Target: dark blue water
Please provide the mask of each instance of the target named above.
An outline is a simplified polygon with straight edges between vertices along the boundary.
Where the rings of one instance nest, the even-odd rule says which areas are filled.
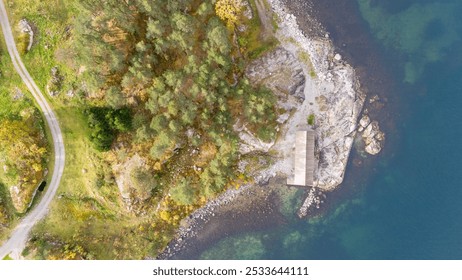
[[[391,100],[399,100],[399,104],[387,106],[382,110],[390,110],[382,122],[389,121],[387,146],[379,157],[367,162],[368,168],[363,167],[367,180],[361,180],[357,173],[341,187],[356,190],[340,199],[320,218],[301,221],[296,219],[283,226],[264,231],[242,233],[222,240],[202,253],[202,258],[237,259],[462,259],[462,49],[462,0],[357,0],[357,16],[361,16],[362,23],[377,47],[376,51],[389,70],[394,83],[393,92],[384,93]]]

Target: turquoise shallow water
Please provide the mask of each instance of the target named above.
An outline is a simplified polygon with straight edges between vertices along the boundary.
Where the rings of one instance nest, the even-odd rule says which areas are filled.
[[[399,96],[399,106],[389,106],[383,110],[406,110],[391,112],[388,122],[392,123],[393,131],[388,131],[389,145],[377,159],[368,162],[370,171],[366,180],[348,180],[343,188],[359,189],[339,200],[321,218],[302,221],[295,219],[281,227],[259,232],[246,232],[223,239],[202,253],[201,258],[228,259],[436,259],[462,259],[462,28],[462,0],[357,0],[357,15],[362,17],[363,22],[377,46],[377,51],[391,70],[395,91],[388,97]],[[353,188],[354,183],[362,185]]]

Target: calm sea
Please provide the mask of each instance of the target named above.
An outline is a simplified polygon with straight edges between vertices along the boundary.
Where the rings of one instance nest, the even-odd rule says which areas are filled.
[[[345,181],[340,190],[327,198],[331,202],[321,217],[304,220],[288,218],[286,223],[268,229],[234,234],[220,240],[197,255],[201,258],[226,259],[462,259],[462,39],[462,0],[313,0],[315,10],[341,52],[358,70],[370,97],[376,94],[381,98],[379,103],[366,105],[375,119],[379,119],[387,137],[384,150],[378,157],[364,158],[353,150]],[[304,1],[289,1],[289,5],[293,10]],[[298,11],[297,15],[303,28],[303,11]]]

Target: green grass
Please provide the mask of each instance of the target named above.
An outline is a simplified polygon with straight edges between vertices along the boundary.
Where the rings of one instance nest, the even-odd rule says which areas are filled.
[[[60,105],[59,102],[54,102],[54,108],[60,122],[65,144],[66,156],[66,163],[58,194],[63,196],[68,199],[59,199],[54,201],[52,205],[52,211],[48,219],[52,223],[59,223],[63,220],[74,220],[83,221],[91,217],[105,218],[114,216],[115,212],[119,207],[117,203],[118,199],[117,188],[109,189],[105,187],[96,188],[98,178],[98,174],[101,170],[101,162],[92,145],[89,140],[88,133],[89,133],[85,118],[82,111],[79,107],[75,106]]]
[[[277,14],[273,13],[272,20],[273,21],[271,21],[274,32],[276,32],[279,28],[280,19],[278,18]]]
[[[1,260],[14,260],[8,255],[7,255]]]
[[[66,165],[58,193],[65,193],[77,199],[62,201],[55,199],[52,204],[52,210],[47,219],[47,224],[52,226],[55,235],[60,235],[65,238],[73,235],[78,228],[75,221],[79,222],[90,217],[101,215],[110,216],[114,211],[107,208],[117,208],[108,200],[117,201],[114,197],[117,193],[116,189],[105,192],[105,197],[93,190],[97,176],[98,168],[95,163],[95,153],[88,140],[88,134],[86,122],[81,109],[75,104],[66,101],[65,96],[54,100],[48,96],[45,89],[50,77],[50,71],[52,67],[59,64],[55,60],[54,55],[58,45],[62,45],[65,28],[68,22],[67,11],[71,2],[57,1],[32,1],[20,0],[18,1],[6,1],[9,8],[11,25],[15,27],[20,19],[26,18],[36,26],[39,31],[37,41],[30,52],[23,54],[22,58],[28,70],[54,109],[60,124],[63,134],[66,152]],[[7,55],[2,55],[0,59],[2,74],[0,80],[0,100],[3,106],[0,110],[0,115],[20,111],[24,103],[11,102],[9,93],[13,87],[19,87],[26,95],[27,91],[20,78],[16,73]],[[71,70],[62,66],[61,71],[68,77],[67,81],[73,81]],[[47,179],[48,184],[51,178],[53,167],[53,160],[50,160],[48,168],[50,172]],[[21,41],[21,34],[15,29],[16,41]],[[48,131],[47,136],[48,142],[52,143],[51,135]],[[89,170],[86,174],[82,174],[83,169]],[[55,158],[51,152],[50,159]]]
[[[310,114],[307,119],[307,123],[312,126],[314,125],[315,121],[315,116],[314,114]]]
[[[276,48],[279,44],[279,42],[275,39],[273,40],[268,41],[265,43],[259,43],[252,47],[249,52],[249,58],[251,59],[255,59],[260,57],[266,53]]]
[[[250,0],[249,2],[253,11],[253,16],[251,20],[247,20],[243,23],[247,25],[247,30],[242,34],[240,34],[240,38],[239,42],[241,47],[244,49],[246,54],[249,59],[255,59],[272,50],[278,46],[279,42],[274,36],[270,36],[270,37],[264,40],[261,38],[262,30],[261,22],[257,10],[256,5],[254,0]],[[277,21],[273,19],[272,23],[274,31],[277,30]]]
[[[317,76],[312,62],[310,56],[307,52],[303,51],[299,51],[298,55],[300,60],[307,65],[307,66],[309,70],[309,74],[311,78],[316,78]]]
[[[0,120],[4,118],[8,118],[14,115],[18,114],[24,109],[30,107],[32,103],[28,99],[23,99],[19,101],[13,102],[12,98],[12,94],[16,88],[25,94],[27,94],[27,87],[23,84],[21,79],[14,69],[10,58],[6,50],[6,46],[4,42],[3,36],[0,31],[1,38],[0,41],[0,108]]]
[[[62,43],[65,36],[65,28],[70,21],[69,12],[72,9],[73,1],[55,0],[42,1],[22,0],[6,0],[9,14],[16,40],[20,42],[21,33],[17,27],[19,20],[25,18],[36,26],[38,30],[32,50],[21,57],[39,87],[44,90],[50,77],[50,69],[57,64],[54,58],[54,51],[58,45]]]
[[[146,255],[150,244],[136,245],[141,243],[140,237],[128,234],[133,230],[137,228],[139,224],[145,222],[145,218],[137,218],[125,212],[120,200],[117,187],[112,184],[104,184],[98,188],[97,183],[99,174],[103,171],[102,162],[89,140],[88,135],[89,131],[82,110],[77,106],[62,105],[58,101],[53,104],[62,128],[66,152],[66,165],[57,196],[52,203],[50,214],[34,229],[33,234],[40,236],[47,234],[53,236],[54,240],[49,242],[54,243],[58,241],[70,244],[75,239],[95,257],[99,259],[130,258],[140,258]],[[123,250],[114,253],[112,249],[113,239],[126,244],[132,244],[133,248],[120,255]],[[39,242],[33,246],[43,247],[50,246]],[[49,257],[47,254],[40,257]]]

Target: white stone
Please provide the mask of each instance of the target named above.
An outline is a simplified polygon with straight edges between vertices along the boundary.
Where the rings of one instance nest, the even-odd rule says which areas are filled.
[[[368,115],[363,115],[363,117],[361,118],[359,123],[360,127],[359,126],[360,130],[361,131],[367,127],[370,123],[371,121]]]
[[[382,148],[380,142],[376,139],[372,139],[372,140],[369,144],[365,146],[365,151],[370,154],[373,155],[374,155],[378,154],[381,150]]]
[[[383,142],[385,138],[385,134],[381,131],[379,125],[377,121],[371,121],[367,126],[362,134],[362,137],[365,144],[365,151],[370,154],[372,155],[376,155],[377,154],[381,151],[382,147],[382,142]],[[360,120],[360,125],[362,125],[361,122]]]

